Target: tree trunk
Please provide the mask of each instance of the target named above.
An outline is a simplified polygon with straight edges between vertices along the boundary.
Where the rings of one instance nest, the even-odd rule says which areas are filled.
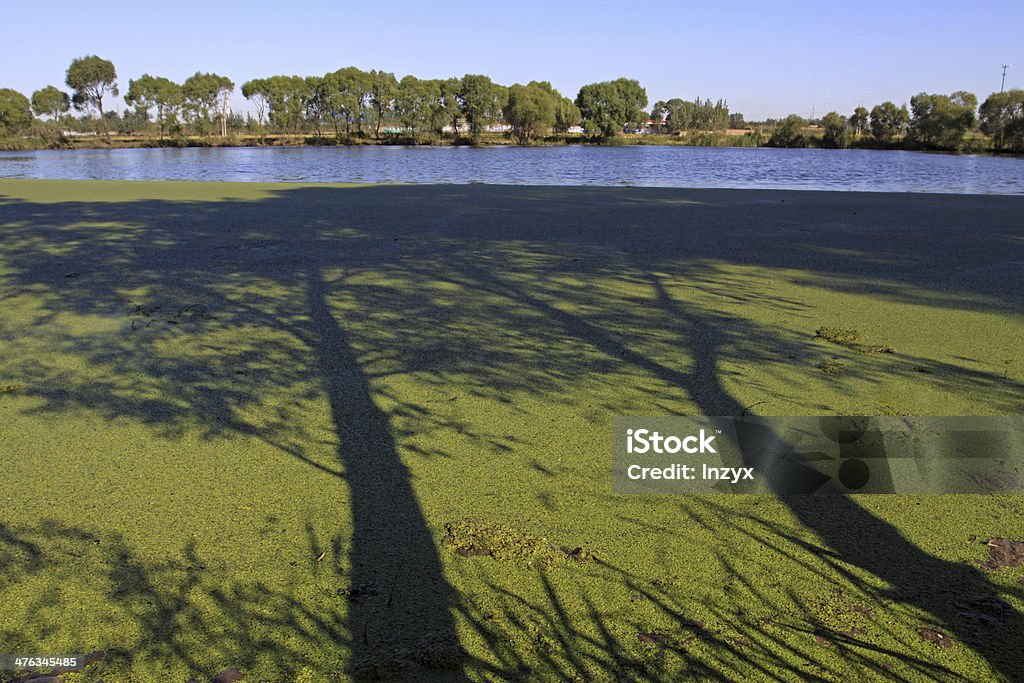
[[[109,138],[109,131],[107,127],[104,115],[102,100],[102,96],[97,98],[97,103],[99,114],[100,125],[105,135]]]

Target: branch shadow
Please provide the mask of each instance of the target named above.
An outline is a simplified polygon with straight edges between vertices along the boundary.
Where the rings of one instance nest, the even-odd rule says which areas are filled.
[[[149,657],[172,658],[208,673],[213,658],[256,663],[262,655],[284,672],[303,660],[299,645],[342,650],[346,674],[528,676],[538,669],[561,677],[596,670],[647,681],[672,673],[712,677],[724,671],[775,678],[781,666],[804,666],[810,674],[815,652],[768,628],[748,631],[749,647],[704,631],[701,654],[690,653],[686,606],[602,559],[601,575],[615,576],[664,618],[684,625],[637,657],[635,638],[650,626],[635,622],[627,632],[611,622],[590,594],[564,605],[563,586],[545,575],[536,575],[539,593],[521,595],[484,574],[476,579],[498,602],[513,632],[542,633],[546,646],[530,646],[530,656],[508,645],[487,615],[466,604],[444,574],[450,562],[438,553],[439,522],[429,519],[413,485],[409,459],[462,457],[449,434],[485,453],[527,453],[534,445],[459,411],[460,401],[485,399],[522,412],[513,397],[535,393],[555,404],[577,400],[562,389],[579,381],[613,386],[624,381],[673,414],[738,415],[749,409],[735,393],[739,365],[762,367],[774,386],[799,396],[801,379],[789,375],[790,359],[819,358],[833,351],[784,326],[754,321],[734,306],[771,312],[773,316],[813,320],[813,313],[799,300],[765,290],[736,268],[760,269],[793,282],[842,294],[870,295],[880,302],[1017,315],[1024,308],[1024,292],[1006,287],[1015,265],[1024,262],[1016,199],[579,188],[415,187],[262,189],[255,197],[51,201],[0,197],[2,291],[18,318],[0,323],[0,344],[6,349],[0,370],[25,384],[23,412],[43,416],[86,410],[112,420],[136,420],[173,439],[198,429],[207,439],[244,435],[348,487],[351,519],[331,538],[331,556],[344,555],[347,605],[317,615],[298,596],[222,578],[207,585],[185,570],[146,565],[116,536],[105,540],[111,599],[127,607],[150,643]],[[837,558],[832,566],[866,572],[891,586],[883,597],[923,611],[1008,678],[1020,671],[1022,654],[996,634],[978,638],[954,603],[962,595],[998,599],[981,571],[931,555],[849,497],[785,496],[785,481],[772,482],[791,514]],[[916,377],[914,369],[927,362],[942,389],[984,396],[989,410],[1013,412],[1024,384],[1003,369],[909,355],[857,363],[845,380],[874,382],[883,377]],[[17,558],[11,576],[39,575],[46,565],[40,539],[90,542],[97,532],[51,525],[0,536]],[[826,636],[854,664],[873,670],[877,657],[841,633]],[[258,617],[292,635],[288,647],[240,628]],[[482,641],[493,656],[474,659],[464,654],[457,630],[460,622]],[[636,396],[624,393],[588,407],[598,415],[629,413]],[[743,531],[783,551],[797,541],[770,525]],[[181,645],[191,628],[213,644],[198,658]],[[1011,638],[1024,633],[1021,614],[1010,610],[999,631]],[[923,677],[956,675],[926,660],[910,662]],[[954,254],[965,261],[988,259],[986,269],[948,268]],[[305,417],[311,406],[325,399],[329,414],[319,424]],[[965,247],[961,226],[988,220]],[[182,567],[200,564],[194,547],[181,550]],[[149,576],[174,571],[170,592]],[[959,592],[918,591],[921,579]],[[414,380],[423,390],[411,395],[394,387]],[[310,534],[310,549],[318,556],[329,550]],[[721,561],[743,575],[735,557]]]

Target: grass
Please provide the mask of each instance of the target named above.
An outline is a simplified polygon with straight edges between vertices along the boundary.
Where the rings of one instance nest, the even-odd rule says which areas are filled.
[[[0,386],[0,434],[6,469],[0,488],[0,652],[104,652],[101,659],[66,681],[204,679],[236,666],[251,680],[338,680],[346,677],[499,680],[735,678],[1011,678],[1022,670],[1023,567],[981,570],[990,537],[1021,538],[1021,496],[868,496],[784,500],[769,496],[623,496],[610,493],[610,419],[628,414],[1013,414],[1024,390],[1024,300],[1015,283],[1024,254],[1020,198],[836,193],[459,186],[376,187],[182,183],[0,181]],[[891,353],[863,353],[861,345],[890,346]]]

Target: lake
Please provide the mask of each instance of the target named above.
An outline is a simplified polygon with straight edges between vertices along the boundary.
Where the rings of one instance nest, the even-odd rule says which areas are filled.
[[[1024,159],[895,151],[647,146],[600,147],[575,145],[548,147],[423,147],[371,146],[361,147],[96,149],[0,152],[0,178],[311,182],[434,183],[478,183],[528,185],[571,185],[790,189],[1024,195]]]

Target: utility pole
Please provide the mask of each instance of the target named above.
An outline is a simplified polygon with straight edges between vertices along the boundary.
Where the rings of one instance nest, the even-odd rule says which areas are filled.
[[[1010,65],[1006,64],[1001,65],[1002,72],[1002,76],[1000,92],[1004,92],[1005,80],[1006,72]]]

